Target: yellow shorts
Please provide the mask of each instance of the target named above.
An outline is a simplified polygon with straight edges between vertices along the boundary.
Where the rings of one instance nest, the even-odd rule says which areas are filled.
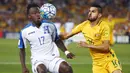
[[[121,65],[116,57],[116,55],[112,56],[112,55],[108,57],[110,58],[106,58],[104,61],[100,61],[95,64],[93,64],[93,73],[111,73],[116,70],[122,70],[122,69]]]

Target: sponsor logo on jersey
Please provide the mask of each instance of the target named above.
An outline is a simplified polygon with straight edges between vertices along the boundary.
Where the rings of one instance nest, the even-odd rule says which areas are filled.
[[[35,33],[35,31],[31,31],[33,32],[29,32],[28,35]]]

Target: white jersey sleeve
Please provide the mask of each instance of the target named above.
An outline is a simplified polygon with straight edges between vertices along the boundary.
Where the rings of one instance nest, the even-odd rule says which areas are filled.
[[[22,34],[22,30],[20,33],[18,45],[18,48],[23,49],[21,48],[26,48],[26,40],[24,36],[24,34]]]
[[[54,24],[53,23],[54,29],[54,30],[52,34],[52,38],[54,42],[55,41],[59,39],[59,34],[58,36],[57,30]]]

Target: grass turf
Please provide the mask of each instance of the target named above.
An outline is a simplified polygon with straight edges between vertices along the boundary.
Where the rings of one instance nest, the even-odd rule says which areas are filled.
[[[22,73],[21,68],[20,62],[19,59],[19,49],[17,47],[18,40],[6,39],[0,39],[0,73]],[[61,51],[61,57],[65,58],[72,66],[74,73],[92,73],[92,67],[91,63],[92,65],[91,55],[90,57],[88,49],[84,48],[82,48],[78,47],[75,43],[71,43],[73,44],[70,44],[68,48],[72,52],[76,55],[76,58],[72,60],[68,59],[66,59],[65,55]],[[123,70],[124,73],[130,73],[130,50],[129,52],[130,48],[130,44],[115,44],[112,48],[114,49],[116,53],[118,58],[122,64]],[[29,46],[26,50],[27,55],[26,60],[28,69],[29,67],[30,73],[33,73],[31,72],[30,57],[30,51]]]

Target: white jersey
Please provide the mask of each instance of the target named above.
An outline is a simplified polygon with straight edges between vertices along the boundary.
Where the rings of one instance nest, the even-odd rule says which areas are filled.
[[[29,42],[30,46],[31,54],[32,58],[35,57],[35,58],[39,57],[43,56],[41,57],[55,56],[59,56],[59,52],[57,47],[54,41],[58,40],[59,38],[57,34],[57,32],[56,27],[53,25],[54,24],[47,21],[42,21],[42,23],[40,27],[38,28],[34,25],[31,23],[30,23],[27,25],[25,27],[22,31],[21,29],[20,36],[18,46],[20,49],[25,48],[26,48],[26,40]]]

